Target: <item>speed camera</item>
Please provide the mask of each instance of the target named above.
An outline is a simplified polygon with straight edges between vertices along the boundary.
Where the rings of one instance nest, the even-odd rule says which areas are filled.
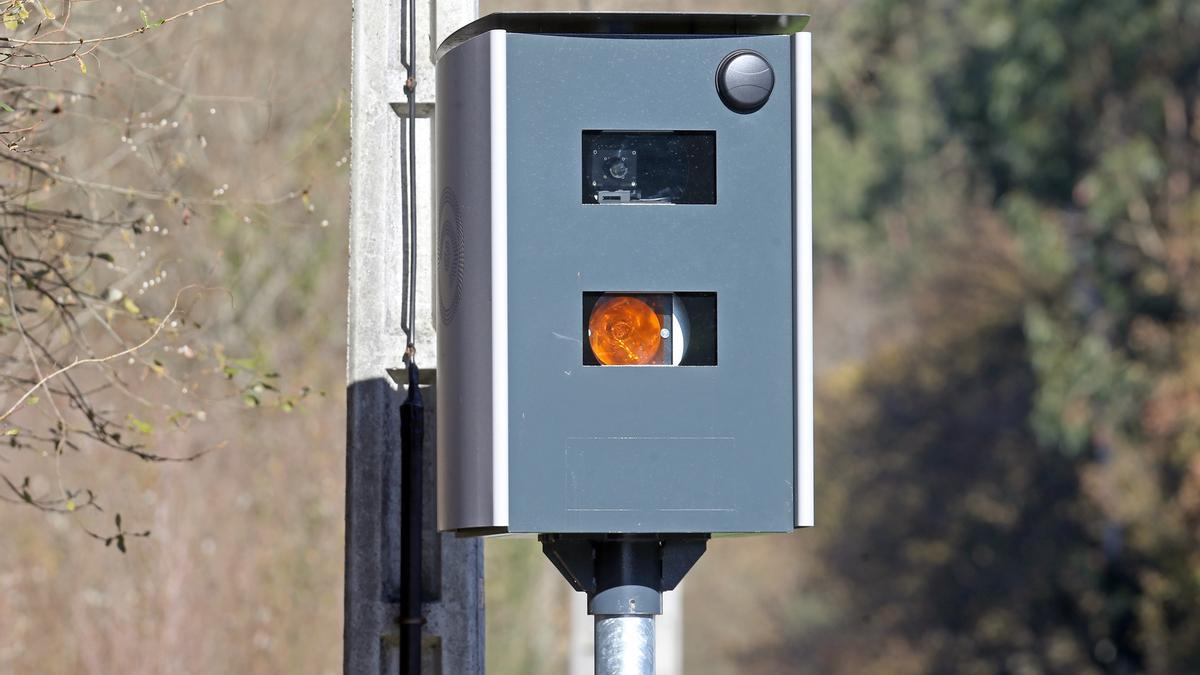
[[[810,41],[790,16],[503,14],[484,18],[452,35],[440,49],[437,69],[436,135],[439,527],[460,533],[667,534],[788,531],[813,522]]]

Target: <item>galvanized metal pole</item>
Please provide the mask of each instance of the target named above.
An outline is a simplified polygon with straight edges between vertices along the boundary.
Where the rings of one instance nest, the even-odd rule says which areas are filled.
[[[595,544],[595,592],[591,595],[589,611],[595,615],[595,675],[655,675],[655,617],[662,610],[662,548],[660,542],[652,540],[616,539]]]
[[[675,590],[663,593],[663,612],[654,620],[655,668],[656,675],[683,675],[684,627],[684,581]],[[587,614],[588,600],[585,594],[573,595],[569,610],[571,624],[568,657],[568,675],[592,675],[595,671],[595,620]]]
[[[655,675],[655,615],[625,615],[621,616],[597,615],[595,619],[595,675]]]

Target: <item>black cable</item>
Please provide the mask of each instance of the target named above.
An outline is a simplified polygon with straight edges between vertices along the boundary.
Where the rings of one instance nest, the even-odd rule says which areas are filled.
[[[423,443],[424,409],[419,384],[419,369],[411,360],[407,367],[408,395],[401,407],[401,542],[400,617],[400,675],[421,675],[421,636],[424,619],[422,611],[423,495]]]

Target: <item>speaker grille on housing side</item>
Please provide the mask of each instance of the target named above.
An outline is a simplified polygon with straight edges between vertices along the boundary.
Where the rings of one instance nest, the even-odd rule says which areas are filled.
[[[438,274],[438,289],[440,316],[443,325],[449,325],[454,321],[460,302],[465,262],[464,251],[463,231],[458,201],[453,191],[449,188],[444,188],[439,207]]]

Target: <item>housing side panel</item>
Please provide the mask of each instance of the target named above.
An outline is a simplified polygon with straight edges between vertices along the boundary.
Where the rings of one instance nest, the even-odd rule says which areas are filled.
[[[437,317],[439,358],[437,379],[438,499],[438,526],[442,531],[498,527],[494,506],[493,407],[493,304],[492,300],[493,152],[491,92],[493,32],[466,41],[445,55],[437,65],[437,104],[435,113]]]
[[[813,389],[814,385],[813,304],[812,197],[811,33],[799,33],[793,36],[794,101],[793,106],[794,123],[793,172],[796,183],[794,190],[795,293],[796,435],[796,527],[808,527],[814,525],[814,424]]]

